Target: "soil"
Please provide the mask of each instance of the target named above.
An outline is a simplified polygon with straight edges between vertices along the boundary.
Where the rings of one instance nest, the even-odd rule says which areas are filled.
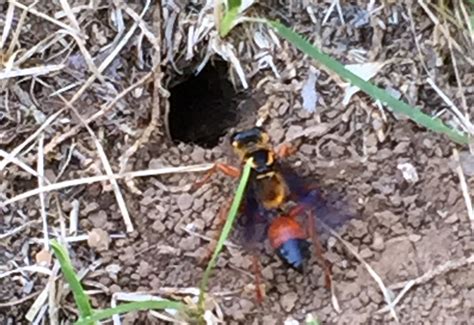
[[[313,61],[282,40],[280,48],[275,48],[271,56],[281,76],[277,79],[271,69],[257,70],[248,80],[250,89],[244,90],[239,82],[230,90],[227,80],[239,80],[233,71],[223,82],[222,61],[213,55],[207,69],[220,65],[208,87],[214,89],[203,95],[175,85],[192,76],[187,72],[180,76],[173,68],[194,67],[199,63],[176,56],[173,64],[163,49],[163,87],[171,89],[170,107],[165,91],[159,92],[161,105],[156,128],[128,161],[127,171],[217,162],[238,163],[227,140],[232,131],[250,126],[261,116],[275,147],[289,141],[299,150],[287,159],[292,168],[340,200],[341,205],[351,210],[354,217],[337,225],[337,232],[372,267],[387,287],[422,276],[447,263],[473,258],[474,243],[453,150],[460,150],[467,184],[472,198],[474,179],[469,151],[446,138],[379,107],[363,93],[354,94],[346,108],[342,103],[344,89],[337,78],[320,68],[315,88],[319,96],[315,113],[303,108],[301,94]],[[218,212],[235,191],[238,182],[219,173],[195,193],[188,188],[203,173],[185,173],[171,175],[144,177],[118,181],[135,229],[128,234],[111,184],[103,183],[75,186],[46,194],[49,237],[56,237],[69,227],[71,212],[79,205],[78,235],[89,235],[89,239],[69,243],[69,253],[77,271],[89,269],[82,281],[96,307],[107,308],[115,292],[147,292],[165,297],[164,288],[197,288],[206,264],[201,261],[208,251],[209,238],[216,238],[219,228]],[[252,10],[286,22],[345,64],[356,63],[356,49],[370,62],[390,60],[372,80],[381,87],[400,90],[402,99],[433,115],[448,107],[426,82],[425,64],[438,87],[460,107],[464,97],[473,120],[473,72],[463,53],[453,50],[463,89],[458,88],[448,44],[433,37],[436,28],[426,13],[418,4],[410,8],[424,62],[420,58],[406,6],[389,1],[368,19],[365,1],[341,2],[346,24],[342,24],[335,9],[325,25],[321,24],[332,1],[310,6],[318,22],[314,25],[304,4],[287,4],[276,11],[273,1],[264,1]],[[239,245],[243,244],[237,228],[228,247],[223,250],[210,281],[210,293],[222,312],[226,324],[298,324],[311,314],[323,324],[395,324],[390,312],[377,312],[387,305],[380,289],[363,264],[338,240],[321,230],[321,238],[334,275],[335,294],[342,310],[338,313],[331,302],[331,292],[324,287],[324,274],[315,257],[311,257],[309,271],[303,275],[285,266],[265,242],[259,257],[266,296],[262,305],[255,304],[251,255]],[[42,125],[46,119],[65,105],[50,93],[79,81],[81,86],[90,73],[78,47],[72,46],[69,53],[60,53],[70,36],[33,56],[30,65],[66,63],[65,69],[44,77],[10,79],[2,85],[0,144],[3,151],[11,152]],[[30,270],[9,274],[3,272],[35,264],[42,247],[41,203],[37,195],[0,209],[0,324],[27,324],[26,313],[48,282],[49,276]],[[418,283],[394,306],[401,324],[469,324],[474,317],[474,270],[467,262]],[[142,85],[117,102],[116,106],[91,124],[115,173],[120,170],[120,160],[149,124],[156,101],[151,83]],[[105,81],[95,81],[73,105],[84,118],[92,115],[124,89],[150,71],[153,46],[146,44],[141,52],[138,31],[105,72]],[[91,134],[84,127],[45,154],[44,174],[52,183],[105,173]],[[117,32],[109,26],[111,9],[100,5],[80,12],[81,25],[88,38],[86,45],[94,59],[105,55],[99,50],[114,39]],[[37,178],[11,162],[0,174],[1,201],[37,187]],[[19,37],[25,50],[56,31],[59,27],[30,13]],[[43,132],[45,146],[81,122],[74,113],[69,110]],[[58,320],[69,324],[78,315],[71,294],[57,296]],[[39,144],[37,140],[23,149],[17,157],[36,171]],[[163,322],[145,311],[124,315],[126,323],[158,323]],[[36,10],[53,15],[63,9],[57,4],[38,2]],[[178,20],[196,16],[201,6],[182,7]],[[167,109],[171,110],[170,131],[186,144],[166,138]],[[239,26],[229,39],[244,42],[245,27]],[[197,97],[193,105],[172,98],[187,93]],[[192,105],[200,111],[191,118],[181,105]],[[144,18],[150,29],[154,26],[151,6]],[[7,6],[0,5],[0,25],[4,28]],[[61,94],[70,99],[78,89],[72,86]],[[242,60],[248,74],[255,62]],[[20,14],[16,9],[12,26],[18,26]],[[454,123],[449,112],[442,115],[446,123]],[[124,22],[128,29],[134,23],[127,15]],[[462,35],[455,35],[457,43],[464,47]],[[139,14],[143,9],[140,5],[129,7]],[[25,226],[13,234],[2,236],[21,226]],[[187,34],[178,29],[174,36]],[[43,320],[49,323],[47,310]]]

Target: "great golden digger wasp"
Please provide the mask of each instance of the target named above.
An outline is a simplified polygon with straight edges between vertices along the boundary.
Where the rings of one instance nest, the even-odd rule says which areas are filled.
[[[347,218],[341,214],[331,212],[320,191],[310,182],[296,174],[292,169],[285,165],[282,158],[289,156],[295,151],[291,146],[283,145],[276,152],[271,144],[269,136],[261,127],[255,127],[237,132],[231,136],[231,145],[243,165],[252,157],[252,168],[245,195],[240,208],[241,214],[238,221],[244,228],[245,244],[253,251],[257,243],[266,235],[277,254],[287,265],[300,272],[305,272],[305,262],[309,254],[310,240],[325,273],[325,287],[331,287],[331,281],[332,277],[329,262],[324,258],[323,249],[316,231],[316,215],[329,225],[335,225],[342,222],[341,217]],[[201,179],[194,184],[194,189],[206,183],[214,173],[219,171],[234,177],[239,177],[241,169],[224,163],[216,163],[212,169]],[[257,288],[259,287],[258,261],[254,252]],[[221,210],[219,219],[223,220],[227,214],[228,205]],[[262,295],[257,289],[257,299],[262,300]],[[257,229],[266,229],[263,232]]]

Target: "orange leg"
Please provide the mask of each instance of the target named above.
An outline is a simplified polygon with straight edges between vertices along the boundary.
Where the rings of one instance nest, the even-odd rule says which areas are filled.
[[[320,262],[325,273],[325,285],[329,290],[332,285],[332,274],[330,268],[330,264],[324,256],[324,250],[317,234],[315,220],[315,216],[312,214],[310,214],[308,221],[309,236],[310,236],[314,246],[315,253]],[[297,218],[298,215],[301,215],[307,207],[304,205],[299,205],[290,210],[288,216],[291,218]]]
[[[324,251],[316,231],[316,226],[314,216],[313,214],[310,214],[308,223],[309,233],[315,249],[315,252],[322,265],[322,267],[325,273],[325,285],[328,290],[332,287],[332,273],[330,269],[330,265],[324,255]]]
[[[216,221],[217,229],[219,230],[216,235],[216,238],[213,238],[206,249],[207,250],[206,254],[202,257],[201,263],[203,264],[207,264],[212,256],[214,252],[217,245],[217,242],[221,233],[223,227],[227,218],[227,215],[230,208],[230,206],[232,202],[232,198],[231,198],[222,206],[217,217],[217,223]]]
[[[196,190],[207,182],[209,181],[210,177],[214,174],[219,171],[227,175],[232,177],[237,178],[240,176],[240,169],[231,165],[226,164],[222,163],[215,163],[213,167],[204,175],[204,177],[194,183],[191,189],[191,191],[195,191]]]
[[[304,205],[301,204],[294,207],[289,211],[288,216],[289,217],[295,219],[304,212],[305,208],[306,209],[308,208]]]
[[[285,143],[281,145],[280,146],[277,150],[277,156],[281,158],[284,158],[292,155],[296,153],[297,149],[295,147],[288,143]]]
[[[252,259],[253,257],[253,265],[255,277],[256,295],[256,300],[258,304],[262,304],[264,295],[262,292],[261,287],[261,277],[260,266],[259,261],[257,255],[253,254]]]

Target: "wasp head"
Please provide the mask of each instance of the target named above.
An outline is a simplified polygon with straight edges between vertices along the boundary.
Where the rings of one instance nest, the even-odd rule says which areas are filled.
[[[254,127],[249,129],[244,130],[234,133],[231,137],[231,143],[235,153],[239,156],[241,160],[245,160],[250,157],[257,155],[257,152],[271,151],[269,143],[269,136],[262,128],[258,127]],[[262,160],[263,153],[259,153],[260,157],[253,157],[257,160]],[[257,164],[262,163],[263,162],[257,162]],[[268,159],[272,159],[272,157]]]
[[[234,148],[238,148],[244,150],[247,148],[250,149],[256,146],[263,145],[267,145],[269,141],[269,137],[267,133],[263,129],[259,127],[254,127],[249,129],[236,132],[231,137],[231,143]]]

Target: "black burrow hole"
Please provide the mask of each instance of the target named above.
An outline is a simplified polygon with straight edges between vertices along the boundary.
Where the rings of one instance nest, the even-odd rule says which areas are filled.
[[[169,122],[170,134],[173,141],[195,144],[205,148],[212,148],[218,145],[220,138],[225,135],[229,129],[236,126],[239,121],[239,114],[237,108],[242,95],[236,92],[231,82],[227,79],[228,71],[228,64],[221,60],[215,60],[210,62],[196,75],[192,74],[188,79],[171,88]]]

